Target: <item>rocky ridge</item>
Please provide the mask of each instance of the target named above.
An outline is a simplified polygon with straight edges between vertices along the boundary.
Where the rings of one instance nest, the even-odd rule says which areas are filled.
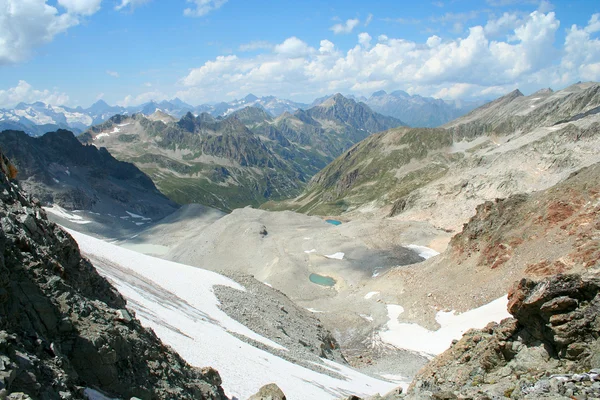
[[[0,397],[11,399],[58,399],[83,398],[85,393],[93,389],[112,397],[151,399],[160,398],[205,399],[225,399],[218,372],[209,368],[201,370],[190,366],[170,348],[162,344],[153,332],[144,328],[126,307],[125,299],[80,255],[76,242],[54,223],[49,222],[39,202],[24,194],[11,179],[15,177],[15,170],[4,156],[0,155],[2,170],[0,174],[0,273]]]

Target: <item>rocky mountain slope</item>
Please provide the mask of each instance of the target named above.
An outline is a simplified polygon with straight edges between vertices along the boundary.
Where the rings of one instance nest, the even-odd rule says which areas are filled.
[[[23,193],[10,178],[14,178],[15,170],[4,156],[0,154],[0,172],[2,227],[0,234],[0,277],[0,358],[1,362],[0,389],[2,396],[12,399],[35,399],[82,398],[102,392],[111,397],[151,399],[157,398],[214,399],[225,399],[217,371],[209,368],[201,370],[190,366],[170,348],[161,343],[153,332],[144,328],[126,307],[125,299],[103,278],[99,276],[93,266],[81,256],[77,245],[71,237],[56,225],[48,221],[39,204]]]
[[[70,131],[60,130],[35,138],[19,131],[5,131],[0,134],[0,147],[14,163],[19,171],[18,178],[22,187],[37,198],[46,206],[57,205],[68,210],[87,210],[89,218],[99,214],[105,215],[122,216],[129,212],[144,218],[157,220],[177,210],[177,205],[160,193],[149,178],[132,164],[116,160],[104,149],[82,145]]]
[[[262,109],[249,107],[237,111],[227,118],[215,118],[205,112],[197,117],[190,113],[174,123],[157,113],[150,119],[138,114],[131,116],[115,116],[105,123],[92,128],[79,137],[82,142],[106,148],[119,159],[132,162],[149,175],[164,194],[181,204],[195,202],[226,210],[249,205],[257,206],[267,200],[288,198],[298,194],[310,177],[348,147],[375,131],[399,125],[400,121],[374,113],[365,106],[339,96],[327,106],[319,106],[307,111],[297,111],[295,115],[285,114],[275,120]]]
[[[371,136],[344,153],[313,178],[302,195],[293,201],[270,208],[287,208],[320,215],[369,212],[381,215],[392,215],[405,220],[426,220],[437,226],[456,231],[474,214],[476,205],[488,200],[550,187],[580,168],[600,161],[597,150],[600,146],[600,116],[595,112],[600,104],[600,85],[591,83],[575,85],[558,92],[542,92],[526,97],[514,92],[476,110],[441,129],[419,129],[399,128]]]
[[[450,309],[465,311],[489,302],[502,296],[508,291],[514,282],[522,278],[539,279],[561,273],[584,273],[600,267],[600,242],[597,235],[600,225],[600,163],[579,170],[560,183],[548,189],[530,194],[516,194],[505,199],[486,202],[477,207],[477,212],[463,228],[461,232],[453,236],[445,252],[420,264],[418,268],[402,267],[389,271],[380,282],[375,281],[369,286],[382,291],[381,284],[396,290],[397,294],[389,293],[390,299],[405,305],[404,318],[426,325],[432,320],[436,310]],[[427,326],[434,328],[435,324]]]
[[[106,148],[119,159],[133,163],[150,176],[160,190],[173,200],[181,204],[198,203],[226,210],[247,205],[257,205],[269,198],[283,198],[298,192],[303,181],[308,178],[295,170],[294,165],[265,145],[262,140],[251,132],[235,117],[218,120],[206,113],[196,117],[189,113],[177,122],[152,121],[140,114],[132,116],[115,116],[105,123],[91,129],[78,138],[84,143]]]

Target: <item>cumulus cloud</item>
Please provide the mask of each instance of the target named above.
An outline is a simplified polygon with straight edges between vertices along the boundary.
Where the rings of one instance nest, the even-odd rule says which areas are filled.
[[[600,31],[600,13],[592,15],[586,27],[581,28],[575,25],[571,26],[567,33],[565,41],[565,55],[562,60],[557,78],[563,81],[572,80],[579,78],[583,80],[600,80],[600,39],[591,36]]]
[[[70,28],[79,24],[82,18],[96,12],[100,7],[101,0],[59,0],[57,5],[66,11],[61,13],[56,7],[47,4],[47,0],[0,0],[0,65],[19,62],[28,57],[33,49],[44,44],[52,41],[56,35],[64,32]]]
[[[64,105],[69,101],[69,97],[65,93],[61,93],[56,91],[44,90],[35,90],[30,84],[21,79],[15,87],[4,90],[0,90],[0,108],[8,108],[13,107],[20,102],[31,103],[38,101],[53,105]]]
[[[333,34],[348,34],[352,32],[360,23],[359,19],[349,19],[344,23],[339,23],[334,25],[329,29],[335,33]]]
[[[121,3],[115,6],[115,10],[119,11],[123,9],[128,8],[132,10],[136,7],[146,3],[150,0],[121,0]]]
[[[218,9],[224,5],[229,0],[185,0],[189,3],[193,3],[193,7],[187,8],[184,11],[184,16],[197,17],[203,16],[214,10]]]
[[[294,58],[306,56],[315,51],[308,44],[301,40],[296,37],[291,37],[286,39],[283,43],[279,44],[274,47],[274,52],[283,56]]]
[[[220,56],[192,70],[179,81],[185,87],[176,95],[191,103],[222,100],[224,96],[240,97],[249,92],[307,99],[338,91],[368,96],[375,90],[391,90],[402,89],[408,92],[450,99],[476,97],[489,99],[506,93],[518,87],[522,89],[552,86],[558,89],[579,80],[600,80],[600,40],[597,35],[600,30],[600,14],[594,14],[584,26],[574,25],[568,29],[564,43],[554,42],[561,25],[555,14],[536,11],[528,15],[518,14],[505,14],[482,25],[471,26],[465,33],[454,39],[432,35],[421,43],[379,34],[376,41],[366,32],[358,34],[355,46],[346,51],[339,50],[334,42],[323,39],[315,48],[296,37],[291,37],[267,51],[251,56],[234,55]]]
[[[102,0],[58,0],[58,4],[66,9],[70,13],[74,14],[87,15],[92,15],[100,9],[100,5]]]

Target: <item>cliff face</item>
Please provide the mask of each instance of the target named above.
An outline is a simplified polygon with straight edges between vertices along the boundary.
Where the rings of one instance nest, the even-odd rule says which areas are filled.
[[[113,397],[151,399],[174,398],[189,399],[193,398],[224,399],[218,372],[209,368],[201,370],[190,366],[170,348],[162,344],[152,331],[145,329],[126,307],[126,301],[106,280],[99,275],[89,261],[82,257],[75,241],[57,225],[48,221],[38,202],[25,195],[8,177],[15,177],[10,162],[0,153],[0,226],[0,398],[18,398],[18,392],[36,399],[82,398],[85,388],[97,389]]]

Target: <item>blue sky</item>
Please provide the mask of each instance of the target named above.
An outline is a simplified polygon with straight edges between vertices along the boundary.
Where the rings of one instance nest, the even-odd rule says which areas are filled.
[[[304,102],[334,92],[367,96],[377,90],[405,90],[410,93],[445,98],[493,98],[518,87],[526,93],[546,87],[559,89],[580,80],[600,80],[600,1],[519,1],[513,0],[461,1],[366,1],[203,0],[0,0],[0,107],[38,100],[59,104],[88,106],[101,97],[110,104],[131,105],[151,100],[169,99],[177,96],[192,104],[239,98],[251,92],[257,95],[272,95]]]

